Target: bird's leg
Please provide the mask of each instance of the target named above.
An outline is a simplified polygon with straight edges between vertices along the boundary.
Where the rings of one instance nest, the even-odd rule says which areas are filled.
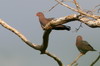
[[[84,54],[80,53],[72,63],[66,66],[71,66],[78,61],[78,59]]]

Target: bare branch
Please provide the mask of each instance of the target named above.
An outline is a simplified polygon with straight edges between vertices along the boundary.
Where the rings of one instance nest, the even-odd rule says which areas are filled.
[[[37,50],[41,51],[41,45],[37,45],[32,43],[28,40],[27,39],[26,37],[17,30],[6,23],[2,20],[0,18],[0,24],[5,28],[11,31],[17,35],[21,40],[22,38],[23,43],[24,42],[31,47]],[[59,65],[60,66],[64,66],[60,59],[54,55],[50,53],[47,51],[46,50],[44,54],[48,55],[49,56],[55,60]],[[47,38],[47,37],[46,36],[46,38]]]
[[[58,0],[54,0],[56,1],[60,4],[72,10],[77,12],[77,9],[75,9],[65,4]]]
[[[100,4],[96,6],[93,8],[93,10],[100,6]]]
[[[53,28],[54,26],[66,23],[74,21],[79,21],[89,26],[90,27],[95,28],[100,27],[100,19],[95,20],[86,18],[80,15],[74,14],[72,15],[66,16],[55,19],[52,20],[47,24],[46,25],[44,28],[44,30],[47,30]]]
[[[58,2],[57,4],[56,4],[48,10],[46,11],[42,11],[45,12],[49,12],[59,4]],[[64,0],[60,1],[62,2],[66,1]]]
[[[100,4],[94,7],[96,8],[92,9],[94,10],[98,7],[100,6]],[[99,10],[100,12],[100,8],[98,8],[97,13],[100,13]]]
[[[50,11],[58,5],[60,3],[58,3],[56,4],[47,11]]]
[[[77,32],[82,26],[82,22],[81,22],[79,27],[77,28],[76,28],[75,32]]]
[[[100,16],[88,14],[87,13],[82,11],[83,10],[78,9],[78,10],[71,7],[66,4],[65,4],[58,0],[54,0],[56,1],[60,4],[72,10],[73,11],[77,12],[83,15],[96,19],[100,18]]]
[[[51,57],[55,60],[56,60],[59,65],[60,66],[64,66],[64,65],[59,58],[52,54],[46,51],[45,54],[46,54]]]
[[[81,9],[79,5],[76,0],[74,0],[74,2],[76,6],[77,10]]]
[[[100,4],[98,5],[97,5],[93,8],[90,10],[88,10],[89,12],[93,14],[95,12],[99,13],[100,8],[98,8],[98,9],[96,8],[100,6]]]
[[[83,54],[81,52],[72,63],[67,65],[67,66],[71,66],[76,63],[81,56],[83,56]]]
[[[29,40],[27,40],[27,38],[14,28],[10,26],[2,20],[0,18],[0,24],[5,28],[11,31],[17,35],[18,37],[22,39],[22,41],[23,41],[28,45],[33,48],[37,50],[40,50],[40,45],[32,44],[34,43],[29,42]]]
[[[42,11],[45,12],[49,12],[58,5],[60,4],[58,3],[56,4],[49,9],[50,10]],[[63,0],[60,2],[65,2],[66,0]],[[69,0],[67,0],[67,1],[71,1]]]
[[[43,41],[42,45],[41,54],[44,54],[46,49],[47,49],[48,45],[49,38],[49,34],[50,34],[52,30],[51,29],[49,30],[45,30],[43,37]]]
[[[100,7],[98,10],[98,13],[100,13]]]
[[[66,16],[55,19],[51,20],[49,23],[48,22],[44,28],[44,30],[47,30],[54,26],[66,23],[77,20],[77,15],[75,14],[67,16]]]
[[[99,55],[94,62],[91,62],[93,63],[89,66],[94,66],[94,65],[100,58],[100,53],[99,51]]]
[[[78,20],[81,22],[82,22],[90,27],[95,28],[100,27],[100,19],[94,20],[93,20],[86,18],[82,18]]]

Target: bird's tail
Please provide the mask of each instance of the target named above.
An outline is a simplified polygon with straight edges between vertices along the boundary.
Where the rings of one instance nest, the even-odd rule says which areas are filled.
[[[93,49],[92,51],[98,51],[94,49]]]
[[[70,31],[72,29],[70,28],[72,27],[63,25],[60,25],[56,26],[52,29],[57,30],[66,30]]]
[[[70,31],[71,29],[71,27],[70,26],[66,26],[66,30]]]

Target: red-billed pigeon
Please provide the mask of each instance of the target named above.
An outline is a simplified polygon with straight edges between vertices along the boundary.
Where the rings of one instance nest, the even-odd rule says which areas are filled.
[[[78,59],[89,51],[96,51],[88,42],[83,40],[82,38],[83,37],[79,35],[78,37],[77,35],[76,41],[76,45],[78,49],[80,52],[80,53],[72,63],[67,65],[67,66],[71,66],[78,61]]]
[[[76,41],[76,45],[79,51],[83,54],[85,54],[89,51],[96,51],[88,42],[83,40],[82,38],[83,37],[79,35],[78,37],[77,35]]]
[[[38,16],[40,23],[42,28],[48,23],[55,18],[45,18],[44,14],[41,12],[39,12],[35,15]],[[68,30],[68,31],[72,28],[69,26],[62,25],[58,25],[54,27],[51,29],[56,30]]]

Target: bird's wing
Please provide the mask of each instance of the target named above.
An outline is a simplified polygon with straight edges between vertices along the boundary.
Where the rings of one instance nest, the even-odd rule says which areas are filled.
[[[40,23],[42,28],[48,23],[55,18],[41,18],[43,19],[39,19]]]
[[[85,50],[93,50],[93,47],[86,41],[82,41],[82,48]]]
[[[56,19],[54,18],[46,18],[50,20]]]
[[[54,19],[55,18],[45,18],[49,21],[50,21]]]
[[[82,40],[82,42],[84,45],[88,45],[90,44],[86,41]]]

